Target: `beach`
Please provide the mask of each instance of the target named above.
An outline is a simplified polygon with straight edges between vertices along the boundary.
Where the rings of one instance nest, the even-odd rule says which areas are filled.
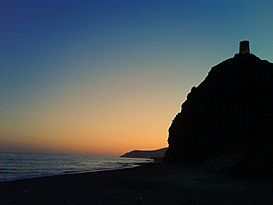
[[[116,170],[77,174],[64,175],[14,181],[0,183],[0,205],[9,205],[25,204],[29,205],[36,204],[42,205],[49,204],[100,204],[183,204],[214,204],[229,205],[234,204],[259,205],[272,204],[273,200],[273,186],[272,181],[265,179],[255,179],[232,177],[222,173],[216,173],[197,167],[193,167],[178,165],[154,163],[140,166],[140,167]]]

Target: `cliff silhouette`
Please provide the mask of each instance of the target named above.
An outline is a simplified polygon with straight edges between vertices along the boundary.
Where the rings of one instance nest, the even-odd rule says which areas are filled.
[[[252,54],[240,52],[233,57],[213,67],[203,82],[197,87],[193,87],[182,107],[181,112],[176,115],[169,129],[169,136],[168,140],[169,146],[164,157],[164,161],[171,162],[189,164],[204,164],[210,168],[238,173],[263,176],[273,174],[273,68],[273,64],[265,60],[264,61]]]
[[[152,150],[134,150],[126,153],[122,155],[121,156],[121,157],[136,158],[148,158],[155,159],[159,160],[162,159],[165,153],[167,148],[160,148],[162,149]]]

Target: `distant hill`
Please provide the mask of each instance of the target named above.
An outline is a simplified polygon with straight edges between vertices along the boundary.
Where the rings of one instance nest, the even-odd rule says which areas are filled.
[[[124,154],[120,157],[136,158],[161,158],[163,157],[165,153],[167,148],[160,148],[162,149],[154,150],[135,150]]]

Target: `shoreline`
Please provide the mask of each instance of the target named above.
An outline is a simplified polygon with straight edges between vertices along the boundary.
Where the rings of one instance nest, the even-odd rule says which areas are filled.
[[[212,173],[206,170],[195,167],[191,167],[158,163],[149,163],[134,168],[83,173],[79,174],[70,174],[29,179],[5,182],[0,182],[0,205],[35,204],[43,205],[50,204],[109,204],[113,205],[118,204],[199,204],[215,204],[219,205],[232,204],[271,205],[273,200],[272,189],[273,191],[273,184],[269,181],[242,179],[232,177],[222,174]]]
[[[0,179],[0,185],[1,183],[10,182],[14,182],[23,180],[38,179],[46,177],[56,177],[66,175],[75,175],[80,174],[93,173],[97,172],[112,171],[126,169],[130,169],[135,168],[141,166],[145,166],[145,164],[148,164],[157,163],[152,161],[150,162],[144,163],[140,163],[132,164],[131,166],[115,168],[111,169],[112,168],[107,169],[84,171],[80,172],[82,171],[76,172],[78,171],[73,172],[67,171],[67,173],[51,174],[46,174],[39,176],[32,176],[20,177],[12,179],[3,180],[2,182]]]
[[[23,179],[40,178],[40,177],[55,176],[69,174],[76,174],[90,172],[95,172],[99,171],[121,169],[135,167],[140,163],[150,163],[155,161],[151,159],[137,158],[129,158],[110,156],[94,156],[65,155],[48,154],[32,153],[0,153],[1,157],[0,164],[0,182],[15,181]]]
[[[97,170],[91,171],[76,172],[72,172],[57,174],[52,174],[47,175],[39,176],[28,177],[9,180],[4,181],[0,181],[0,185],[6,183],[16,183],[22,181],[38,180],[46,178],[68,176],[77,176],[95,173],[104,172],[109,172],[123,170],[132,169],[145,166],[149,164],[155,164],[155,162],[151,162],[149,163],[138,163],[133,165],[133,166],[120,168],[108,169]]]

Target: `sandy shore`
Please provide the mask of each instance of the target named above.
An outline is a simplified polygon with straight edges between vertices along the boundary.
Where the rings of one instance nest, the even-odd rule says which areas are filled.
[[[0,183],[0,205],[9,205],[24,204],[28,205],[59,204],[89,204],[93,205],[100,204],[109,204],[107,205],[122,204],[130,205],[139,204],[149,204],[153,205],[160,204],[181,204],[190,205],[195,204],[218,205],[260,205],[273,205],[273,183],[268,180],[257,180],[243,179],[226,176],[225,174],[217,174],[196,168],[175,165],[153,164],[149,164],[140,167],[129,169],[80,174],[57,176]]]

